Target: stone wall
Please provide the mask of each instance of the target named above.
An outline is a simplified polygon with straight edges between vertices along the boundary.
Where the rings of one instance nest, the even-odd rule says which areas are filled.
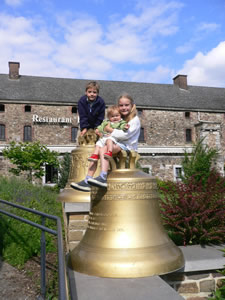
[[[152,176],[156,176],[158,178],[162,180],[169,180],[173,181],[174,179],[174,168],[172,168],[176,165],[181,165],[181,163],[183,156],[179,155],[180,156],[170,155],[162,155],[155,153],[157,154],[151,155],[142,155],[140,161],[141,166],[145,166],[145,167],[149,166],[150,172],[149,172]]]
[[[72,213],[68,215],[68,223],[66,229],[68,246],[68,250],[71,251],[75,248],[82,238],[87,228],[88,220],[89,216],[89,212],[86,212],[82,213]]]
[[[141,123],[145,130],[145,138],[146,144],[154,146],[182,146],[186,144],[185,139],[185,130],[189,128],[194,130],[194,126],[197,122],[197,113],[191,113],[190,118],[185,118],[185,112],[174,111],[144,110],[141,116]],[[193,141],[195,141],[195,132],[193,132]]]
[[[207,271],[201,271],[182,273],[184,272],[178,272],[161,276],[162,279],[164,280],[180,294],[184,299],[189,300],[207,300],[209,296],[212,296],[212,292],[217,288],[222,286],[222,279],[225,280],[225,277],[215,270],[209,270]]]
[[[67,145],[75,142],[71,141],[71,126],[77,126],[77,114],[72,113],[72,106],[65,106],[43,105],[31,105],[31,112],[25,112],[25,104],[5,104],[5,111],[0,113],[0,123],[6,126],[6,141],[0,141],[0,145],[8,143],[13,140],[19,142],[23,142],[23,130],[24,126],[28,125],[32,127],[32,140],[35,141],[40,140],[43,144],[52,145]],[[44,122],[44,117],[47,118],[48,122]],[[64,121],[70,121],[68,122],[61,122],[64,117]],[[53,121],[57,118],[57,122]],[[38,116],[39,118],[35,117]]]
[[[151,153],[147,150],[146,154],[142,154],[141,165],[145,165],[149,167],[151,175],[156,176],[164,180],[174,180],[174,165],[180,165],[183,157],[182,152],[176,152],[176,147],[184,148],[192,146],[197,139],[204,137],[209,146],[217,147],[220,151],[220,156],[218,160],[218,168],[222,172],[224,167],[225,147],[225,118],[223,113],[210,113],[161,110],[143,109],[139,114],[144,132],[144,141],[139,144],[139,149],[145,148],[148,149],[160,147],[166,151]],[[32,126],[32,141],[40,140],[44,144],[48,146],[76,146],[76,142],[71,140],[71,127],[78,127],[78,114],[72,112],[73,106],[67,105],[55,105],[31,104],[31,112],[25,112],[25,104],[11,103],[5,103],[5,111],[0,113],[0,124],[6,125],[6,139],[0,141],[0,147],[6,145],[13,140],[18,142],[23,141],[23,129],[25,125]],[[43,122],[43,118],[67,118],[72,121],[68,123],[56,122]],[[6,161],[3,160],[0,153],[1,162],[0,174],[7,175],[8,166]],[[191,129],[191,135],[192,141],[186,142],[186,129]],[[173,147],[170,153],[166,153],[167,147]],[[37,121],[37,115],[40,121],[42,117],[42,122]],[[208,130],[212,127],[212,131]]]
[[[150,110],[143,110],[141,115],[139,114],[141,121],[142,127],[144,128],[145,136],[145,143],[150,146],[182,146],[189,145],[191,142],[186,142],[186,138],[185,133],[186,129],[192,129],[192,141],[195,142],[197,138],[196,129],[196,125],[205,121],[208,122],[220,123],[220,133],[223,137],[225,133],[225,118],[223,113],[206,113],[190,112],[189,118],[185,116],[185,112],[181,111]],[[221,140],[223,150],[224,148],[225,142]]]

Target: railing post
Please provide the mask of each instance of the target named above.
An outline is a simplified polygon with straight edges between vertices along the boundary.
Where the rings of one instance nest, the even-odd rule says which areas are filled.
[[[41,232],[41,295],[45,300],[46,288],[46,271],[45,273],[46,265],[46,245],[45,232],[43,229]],[[42,225],[45,226],[45,218],[46,217],[42,216]]]
[[[62,300],[67,299],[67,289],[66,272],[64,256],[60,255],[60,253],[64,253],[63,246],[62,230],[62,226],[60,218],[58,218],[57,221],[57,234],[58,252],[58,273],[63,275],[59,278],[58,284],[59,282],[59,299]]]

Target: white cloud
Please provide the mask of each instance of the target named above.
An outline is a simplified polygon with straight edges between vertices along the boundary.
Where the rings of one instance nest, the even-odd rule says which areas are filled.
[[[191,51],[192,51],[193,47],[194,46],[192,41],[188,41],[190,42],[187,42],[183,45],[182,46],[178,46],[176,49],[176,53],[182,54],[187,53]]]
[[[5,3],[10,6],[14,7],[22,5],[22,4],[24,0],[5,0]]]
[[[217,47],[213,48],[212,50],[205,54],[198,52],[194,58],[186,61],[183,68],[176,73],[188,75],[188,83],[191,85],[212,86],[217,87],[225,87],[225,40],[224,42],[219,43]]]
[[[219,24],[213,23],[206,23],[204,22],[197,25],[193,35],[190,39],[191,40],[186,41],[183,45],[178,46],[176,49],[176,53],[180,54],[184,54],[189,52],[193,50],[199,42],[203,40],[207,35],[213,32],[219,28],[220,26]]]
[[[109,23],[103,26],[96,19],[89,15],[83,16],[77,14],[71,22],[71,15],[62,14],[58,19],[58,23],[54,28],[54,36],[52,33],[52,27],[48,27],[47,21],[38,17],[30,19],[23,17],[14,17],[10,15],[0,14],[0,35],[1,53],[0,62],[7,69],[7,62],[12,60],[21,62],[21,73],[31,75],[70,77],[105,79],[109,78],[113,79],[113,75],[112,70],[118,69],[124,64],[130,64],[130,69],[157,61],[162,46],[159,38],[174,34],[178,29],[176,24],[178,11],[181,6],[178,2],[171,2],[167,3],[161,3],[150,6],[139,7],[136,11],[123,17],[109,19]],[[56,35],[61,38],[58,41]]]
[[[105,29],[93,18],[85,16],[81,16],[71,23],[67,23],[64,19],[60,18],[60,24],[64,26],[65,43],[59,45],[59,49],[54,57],[58,62],[60,59],[63,64],[80,70],[83,75],[96,72],[100,77],[110,73],[112,69],[112,65],[116,63],[121,64],[127,63],[138,64],[148,63],[157,60],[156,54],[157,42],[159,36],[172,35],[179,29],[175,26],[176,22],[176,13],[177,6],[166,4],[154,6],[150,8],[146,7],[135,14],[129,14],[121,19],[114,19]]]
[[[125,72],[123,75],[123,79],[120,73],[119,75],[119,71],[117,75],[118,80],[123,80],[124,76],[129,78],[128,81],[141,82],[161,83],[167,81],[168,78],[172,78],[173,76],[173,72],[170,68],[160,65],[158,65],[155,69],[150,71],[146,70],[133,71]]]
[[[48,58],[50,57],[55,50],[55,42],[45,30],[40,27],[36,27],[38,23],[36,20],[27,19],[23,17],[14,17],[1,14],[0,17],[0,39],[1,49],[0,64],[7,67],[7,61],[19,61],[23,67],[26,73],[30,75],[35,73],[37,75],[41,74],[46,75],[44,72],[46,63],[47,61],[49,66]],[[33,69],[32,65],[37,65],[38,68],[35,70]],[[50,63],[51,67],[53,67],[53,63]],[[50,67],[48,73],[51,69]]]
[[[220,26],[219,24],[213,23],[202,23],[198,26],[197,30],[200,31],[212,32],[219,28]]]

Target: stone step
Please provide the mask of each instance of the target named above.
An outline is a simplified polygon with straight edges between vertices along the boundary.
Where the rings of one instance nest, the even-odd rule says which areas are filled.
[[[223,269],[225,264],[225,258],[224,254],[221,250],[225,249],[225,244],[221,245],[214,245],[209,246],[205,245],[196,245],[188,246],[184,247],[184,246],[179,247],[183,253],[184,255],[185,260],[185,264],[184,269],[179,270],[178,272],[190,272],[199,271],[212,270]]]
[[[125,279],[103,278],[92,276],[90,276],[76,272],[68,268],[68,274],[69,284],[70,288],[71,300],[137,300],[183,300],[184,298],[180,296],[177,292],[158,276],[138,278]]]

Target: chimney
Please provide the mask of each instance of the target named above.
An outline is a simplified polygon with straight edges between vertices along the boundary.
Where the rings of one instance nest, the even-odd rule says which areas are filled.
[[[187,90],[188,89],[187,82],[187,75],[177,75],[177,76],[173,78],[173,80],[174,84],[179,86],[179,88]]]
[[[18,79],[20,77],[19,72],[20,63],[18,62],[10,62],[8,63],[9,65],[9,78],[12,79]]]

